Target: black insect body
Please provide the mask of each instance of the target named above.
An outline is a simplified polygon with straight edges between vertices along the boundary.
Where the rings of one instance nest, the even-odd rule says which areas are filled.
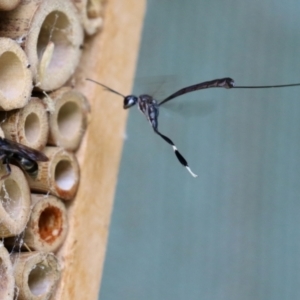
[[[91,81],[103,87],[107,90],[120,96],[124,98],[123,104],[123,108],[127,109],[137,104],[140,111],[145,115],[147,119],[150,123],[155,133],[165,140],[167,143],[171,145],[177,158],[182,165],[186,168],[193,177],[197,177],[196,173],[193,173],[188,164],[186,160],[181,154],[171,139],[159,132],[158,128],[158,124],[159,106],[171,100],[184,94],[203,89],[211,88],[215,88],[219,87],[228,89],[235,88],[254,88],[252,89],[261,88],[278,88],[284,87],[299,86],[300,83],[283,85],[263,86],[234,86],[234,80],[228,77],[220,79],[217,79],[200,83],[183,88],[172,94],[160,102],[158,102],[151,96],[144,94],[139,96],[131,95],[125,96],[118,92],[110,88],[105,85],[91,79],[87,78],[87,80]]]
[[[11,172],[10,163],[13,162],[15,163],[31,176],[36,177],[38,170],[38,166],[37,161],[48,161],[48,157],[41,152],[34,149],[28,147],[19,143],[14,142],[5,138],[0,138],[0,159],[5,165],[7,173],[3,176],[0,179],[1,180],[9,176]]]

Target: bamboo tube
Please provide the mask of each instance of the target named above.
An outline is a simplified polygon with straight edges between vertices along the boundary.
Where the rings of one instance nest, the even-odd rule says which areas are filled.
[[[0,3],[0,11],[8,11],[13,9],[16,8],[19,4],[21,0],[1,0]]]
[[[79,61],[81,51],[80,47],[83,41],[83,32],[74,6],[70,1],[52,0],[29,0],[22,1],[16,9],[12,11],[0,13],[0,36],[10,37],[20,42],[28,57],[30,63],[34,81],[37,88],[47,91],[56,89],[63,85],[70,77],[73,73]]]
[[[9,254],[4,246],[0,241],[0,299],[3,300],[13,300],[14,296],[14,287],[15,281],[14,279],[12,265]]]
[[[49,158],[49,162],[38,162],[39,168],[38,174],[36,178],[26,175],[30,187],[32,191],[36,192],[49,193],[60,198],[64,200],[69,200],[73,199],[78,189],[80,172],[78,163],[76,157],[73,153],[67,151],[62,148],[54,147],[45,147],[44,154]]]
[[[49,95],[53,102],[53,112],[50,111],[49,118],[49,126],[50,128],[48,140],[48,144],[50,145],[62,147],[68,150],[72,151],[76,150],[79,146],[88,123],[88,116],[90,109],[87,99],[78,91],[64,87]]]
[[[78,10],[81,22],[85,30],[85,31],[88,35],[92,35],[96,33],[98,30],[102,28],[103,22],[103,17],[102,19],[103,11],[103,0],[73,0],[74,3]]]
[[[19,110],[15,110],[5,113],[3,111],[0,115],[3,120],[1,125],[4,132],[6,138],[25,145],[33,149],[42,150],[45,146],[47,142],[49,129],[48,119],[48,115],[44,103],[38,98],[33,97],[25,107]]]
[[[68,227],[67,214],[65,206],[60,199],[56,198],[55,196],[38,194],[32,194],[31,196],[33,208],[32,209],[31,216],[25,230],[23,240],[30,249],[40,251],[53,252],[59,248],[64,241],[66,237]]]
[[[26,225],[29,218],[31,207],[30,191],[24,174],[18,167],[11,165],[11,172],[10,176],[4,179],[0,180],[0,237],[7,237],[17,235],[23,231]],[[6,173],[6,169],[2,167],[0,174],[0,176]]]
[[[32,88],[32,75],[30,69],[28,68],[29,64],[25,53],[16,42],[8,38],[0,38],[0,110],[10,110],[23,107],[26,105],[29,100],[31,94]],[[0,14],[0,21],[1,19],[1,12]]]
[[[1,127],[0,128],[0,137],[2,138],[6,137],[4,135],[4,133]]]
[[[53,293],[60,278],[61,269],[57,258],[51,253],[40,252],[34,251],[36,252],[18,253],[12,254],[11,257],[17,289],[16,299],[21,300],[45,300],[50,298]]]

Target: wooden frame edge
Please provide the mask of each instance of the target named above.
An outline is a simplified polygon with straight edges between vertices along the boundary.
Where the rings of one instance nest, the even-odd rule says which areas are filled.
[[[103,31],[97,36],[90,38],[84,46],[84,51],[80,66],[74,79],[76,88],[86,95],[91,105],[91,116],[88,128],[81,147],[77,154],[81,168],[81,181],[75,200],[68,205],[70,228],[66,241],[58,253],[63,266],[62,277],[56,294],[52,299],[68,300],[97,299],[101,280],[106,250],[109,226],[121,155],[127,114],[122,107],[122,99],[111,93],[106,92],[100,87],[90,82],[85,81],[86,76],[105,83],[125,94],[130,92],[133,83],[146,4],[146,0],[129,0],[125,1],[113,0],[108,0],[106,5],[104,27]]]

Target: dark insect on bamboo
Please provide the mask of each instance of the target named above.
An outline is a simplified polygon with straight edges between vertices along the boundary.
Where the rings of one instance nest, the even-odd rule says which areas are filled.
[[[280,85],[256,86],[235,86],[234,80],[228,77],[220,79],[217,79],[200,83],[183,88],[172,94],[160,102],[156,100],[151,96],[144,94],[139,96],[131,95],[125,96],[103,84],[88,78],[86,80],[93,82],[103,87],[107,90],[120,96],[123,97],[123,108],[127,109],[137,104],[140,111],[145,115],[147,119],[150,123],[155,133],[165,140],[169,144],[171,145],[178,160],[189,172],[194,178],[198,176],[194,173],[193,173],[188,164],[186,160],[179,151],[171,139],[161,133],[158,129],[158,124],[159,106],[171,100],[184,94],[203,89],[212,88],[224,88],[229,89],[236,88],[245,89],[249,88],[252,89],[275,88],[291,87],[296,86],[300,86],[300,83]]]
[[[36,177],[38,170],[38,166],[37,161],[49,161],[48,157],[41,152],[16,142],[14,142],[5,138],[0,138],[0,159],[5,166],[7,173],[0,178],[1,180],[9,176],[11,172],[10,163],[14,163],[16,164],[31,176]]]

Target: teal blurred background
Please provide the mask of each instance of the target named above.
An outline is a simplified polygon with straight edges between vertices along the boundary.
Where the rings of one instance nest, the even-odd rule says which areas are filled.
[[[269,300],[300,299],[300,137],[300,87],[269,90],[236,90],[214,89],[196,92],[179,98],[161,108],[159,122],[161,132],[172,138],[188,161],[192,170],[200,176],[195,179],[178,163],[170,146],[154,134],[144,116],[133,107],[129,115],[111,225],[108,247],[100,296],[100,300],[152,300],[156,299],[173,300],[185,299],[194,300]],[[249,1],[227,0],[149,0],[138,62],[134,91],[140,91],[139,78],[176,74],[176,84],[166,90],[160,99],[182,87],[203,81],[230,76],[240,85],[278,84],[300,82],[300,2],[295,0],[255,0]]]

